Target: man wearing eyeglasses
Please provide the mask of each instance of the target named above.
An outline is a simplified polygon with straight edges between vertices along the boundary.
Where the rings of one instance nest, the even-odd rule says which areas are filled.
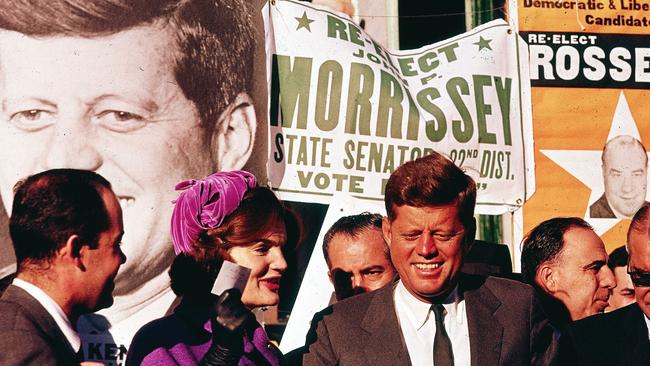
[[[612,312],[585,319],[571,324],[566,330],[561,340],[561,365],[624,365],[628,366],[641,365],[650,365],[650,210],[650,204],[645,204],[633,217],[628,233],[628,247],[629,257],[628,270],[634,286],[635,297],[637,302]]]

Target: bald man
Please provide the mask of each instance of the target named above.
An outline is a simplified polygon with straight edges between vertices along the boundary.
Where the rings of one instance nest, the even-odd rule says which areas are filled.
[[[602,170],[604,182],[604,194],[590,206],[590,218],[631,218],[638,209],[644,204],[647,190],[647,166],[648,160],[646,149],[638,139],[628,135],[620,135],[608,141],[603,150],[602,157]]]

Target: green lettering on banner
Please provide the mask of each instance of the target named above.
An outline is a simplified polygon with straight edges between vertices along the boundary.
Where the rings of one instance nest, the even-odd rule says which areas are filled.
[[[306,137],[304,136],[299,136],[298,153],[296,160],[296,165],[308,165],[307,146]]]
[[[366,46],[362,38],[361,40],[361,31],[354,23],[350,22],[348,22],[349,31],[350,35],[350,40],[351,42],[360,46]]]
[[[491,105],[485,104],[484,91],[483,87],[492,85],[490,76],[486,75],[473,75],[473,79],[475,99],[477,124],[479,137],[479,143],[483,143],[496,144],[496,134],[487,131],[487,120],[486,116],[492,114]]]
[[[357,147],[356,151],[357,153],[355,159],[356,164],[355,165],[355,169],[359,171],[366,171],[365,166],[361,166],[361,161],[365,160],[366,156],[364,153],[364,147],[368,146],[369,143],[365,141],[358,141],[357,143]]]
[[[352,193],[363,194],[364,192],[363,188],[361,187],[361,183],[365,182],[364,181],[364,177],[362,176],[350,176],[350,192]]]
[[[461,95],[469,95],[469,87],[467,81],[460,77],[454,77],[447,82],[446,89],[454,105],[458,111],[461,117],[461,120],[452,120],[452,132],[456,140],[461,143],[468,142],[471,138],[473,134],[473,124],[471,116],[467,107],[463,101]]]
[[[511,90],[511,86],[512,78],[505,78],[505,85],[502,80],[502,79],[498,77],[494,77],[495,81],[495,86],[499,102],[502,118],[504,138],[504,143],[509,146],[513,145],[512,144],[510,124],[510,106]]]
[[[386,157],[384,163],[384,169],[383,173],[392,173],[395,169],[395,162],[394,149],[390,148],[387,148]]]
[[[370,136],[370,129],[372,105],[370,99],[373,93],[374,77],[374,73],[371,67],[365,64],[357,63],[351,63],[351,68],[346,114],[345,133],[356,134],[358,124],[358,134]]]
[[[327,16],[328,30],[328,38],[336,38],[348,41],[348,38],[346,30],[347,28],[346,23],[341,20],[333,16],[329,15]]]
[[[459,47],[458,42],[454,43],[438,49],[439,53],[443,53],[449,63],[453,62],[457,60],[457,55],[456,57],[455,49]]]
[[[414,101],[409,89],[405,89],[405,91],[409,105],[409,113],[407,127],[407,134],[406,138],[410,140],[418,140],[419,128],[420,116],[419,111]]]
[[[433,119],[425,121],[425,131],[428,139],[433,142],[440,142],[445,137],[447,130],[447,122],[443,111],[433,103],[435,99],[439,98],[441,96],[438,90],[434,88],[426,88],[417,93],[417,98],[418,104],[426,111],[432,115]]]
[[[282,127],[292,128],[295,113],[297,121],[296,128],[307,129],[307,118],[309,105],[310,85],[312,62],[312,58],[298,57],[294,57],[294,63],[292,64],[289,56],[277,55],[273,55],[272,66],[272,70],[271,107],[270,111],[271,115],[270,122],[271,126],[277,126],[278,122],[276,117],[280,108]]]
[[[311,182],[318,190],[328,190],[334,180],[334,187],[337,191],[341,192],[345,191],[353,193],[363,194],[364,192],[360,184],[364,182],[364,177],[360,176],[348,175],[335,173],[330,176],[326,173],[320,172],[315,175],[313,172],[297,171],[298,179],[303,189],[304,188],[308,188]],[[347,185],[345,188],[344,185],[347,181]]]
[[[417,74],[416,70],[413,69],[414,60],[411,56],[407,58],[402,58],[398,59],[398,63],[400,67],[401,73],[404,76],[410,77],[412,76],[416,76]]]
[[[346,156],[343,160],[343,166],[347,169],[353,169],[354,165],[354,161],[353,152],[355,147],[354,142],[355,141],[349,140],[345,142],[344,147],[344,151]]]
[[[368,156],[368,171],[381,172],[384,144],[374,143],[370,145],[370,150]]]
[[[313,177],[313,172],[308,172],[306,176],[305,177],[305,172],[304,172],[298,169],[297,174],[301,187],[303,188],[307,188],[311,179],[312,175]]]
[[[481,163],[480,174],[482,178],[489,178],[509,180],[513,180],[515,177],[510,175],[510,162],[511,152],[509,151],[484,150],[482,154]]]
[[[320,66],[318,79],[315,112],[315,121],[318,128],[322,131],[330,131],[336,128],[339,119],[342,87],[343,71],[342,66],[337,62],[333,60],[327,60]]]
[[[431,71],[437,67],[440,63],[437,59],[437,54],[433,51],[429,51],[418,58],[418,64],[422,72],[427,73]]]
[[[328,33],[327,34],[329,38],[337,38],[345,41],[349,41],[357,45],[362,46],[366,46],[362,38],[361,40],[361,30],[355,25],[351,22],[345,22],[333,16],[329,15],[327,17],[328,29]]]
[[[400,85],[397,79],[390,74],[382,70],[380,74],[381,76],[379,103],[376,134],[377,136],[386,137],[388,132],[388,124],[390,119],[391,129],[391,138],[401,138],[401,126],[403,111],[401,103],[404,96]]]
[[[286,135],[285,138],[288,142],[289,147],[288,150],[287,157],[288,155],[287,161],[289,164],[293,164],[293,158],[294,154],[293,154],[295,142],[298,138],[298,136],[296,135]]]

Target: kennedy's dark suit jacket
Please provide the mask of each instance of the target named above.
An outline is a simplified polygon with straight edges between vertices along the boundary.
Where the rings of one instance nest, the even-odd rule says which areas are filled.
[[[648,331],[644,316],[636,303],[612,312],[593,316],[569,324],[563,333],[560,343],[560,365],[596,365],[619,366],[650,366],[650,342],[648,338]]]
[[[54,320],[39,302],[21,288],[10,285],[0,299],[0,365],[79,365],[75,353],[70,344]]]
[[[528,285],[505,279],[468,275],[462,275],[459,283],[466,305],[472,365],[488,366],[505,365],[528,365],[539,361],[550,339],[541,339],[542,329],[547,328],[548,323],[534,296],[534,290]],[[316,339],[309,346],[303,358],[304,365],[410,365],[410,360],[397,317],[393,300],[394,286],[388,286],[373,292],[356,296],[339,302],[322,312],[323,317],[316,326]]]

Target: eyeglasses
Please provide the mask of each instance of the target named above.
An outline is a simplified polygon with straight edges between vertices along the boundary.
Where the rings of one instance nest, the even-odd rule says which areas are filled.
[[[631,271],[630,266],[628,263],[628,267],[627,271],[631,278],[633,285],[637,287],[650,287],[650,272],[646,272],[635,270],[636,271]]]

